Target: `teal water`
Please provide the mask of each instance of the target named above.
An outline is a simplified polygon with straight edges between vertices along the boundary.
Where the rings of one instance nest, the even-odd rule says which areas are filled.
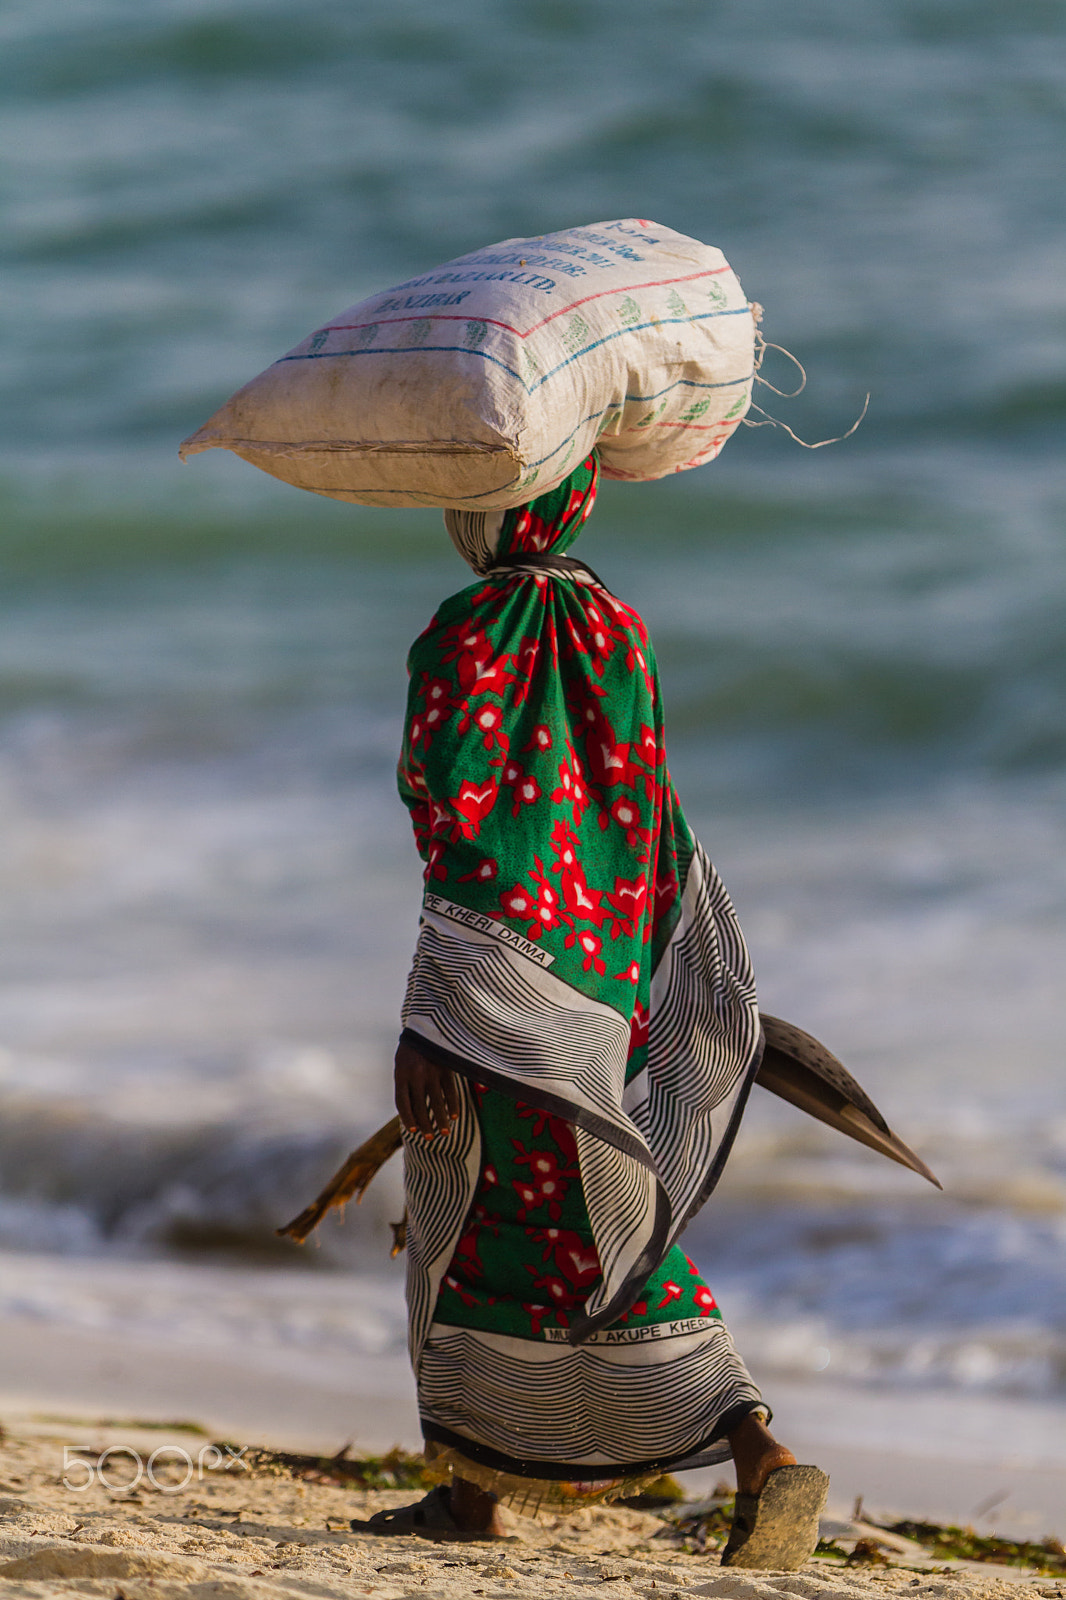
[[[742,430],[716,465],[664,483],[607,486],[581,549],[649,621],[663,668],[673,769],[690,814],[733,891],[756,958],[764,1004],[825,1036],[948,1183],[945,1201],[772,1105],[754,1106],[719,1208],[695,1240],[752,1322],[801,1330],[762,1354],[771,1365],[898,1381],[1048,1394],[1066,1384],[1066,1116],[1061,1089],[1066,914],[1064,548],[1066,13],[1044,0],[851,0],[555,4],[211,0],[11,0],[0,14],[0,141],[4,211],[0,399],[0,1237],[18,1251],[254,1254],[355,1138],[388,1112],[387,1065],[415,924],[419,874],[392,784],[408,642],[465,574],[434,513],[361,511],[301,495],[218,453],[179,468],[175,448],[234,388],[350,302],[493,239],[611,217],[644,214],[721,246],[810,382],[794,402],[762,390],[759,402],[811,441],[845,431],[870,391],[870,413],[853,439],[812,454],[769,428]],[[317,1259],[337,1267],[376,1259],[377,1237],[347,1229]],[[788,389],[791,369],[771,355],[764,374]]]

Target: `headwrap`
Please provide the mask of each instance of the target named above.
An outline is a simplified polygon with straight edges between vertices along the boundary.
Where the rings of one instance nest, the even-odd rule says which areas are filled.
[[[526,506],[512,510],[488,511],[445,510],[445,526],[458,552],[479,575],[485,575],[496,562],[525,553],[562,553],[573,543],[594,506],[599,478],[599,463],[592,455],[559,485]]]
[[[405,1039],[461,1076],[505,1091],[574,1125],[590,1222],[604,1276],[570,1331],[575,1344],[622,1314],[716,1184],[760,1057],[760,1026],[748,954],[727,892],[687,825],[666,767],[658,673],[644,623],[573,559],[551,564],[575,540],[594,504],[599,466],[591,455],[557,489],[506,513],[446,513],[449,533],[483,580],[447,600],[409,653],[410,691],[399,782],[426,868],[423,916],[404,1009]],[[406,1142],[411,1347],[416,1355],[478,1178],[480,1144],[472,1098],[468,1092],[450,1139]]]

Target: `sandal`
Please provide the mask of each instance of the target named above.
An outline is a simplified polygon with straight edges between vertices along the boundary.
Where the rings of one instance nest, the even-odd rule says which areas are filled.
[[[354,1519],[348,1524],[353,1532],[381,1536],[415,1536],[436,1541],[488,1542],[497,1540],[504,1536],[489,1533],[470,1533],[458,1527],[451,1514],[448,1487],[438,1484],[419,1502],[389,1510],[378,1511],[365,1521]]]
[[[829,1483],[828,1476],[818,1468],[808,1465],[790,1465],[774,1469],[758,1496],[737,1492],[732,1529],[721,1559],[722,1566],[796,1572],[813,1553],[819,1539],[819,1516],[825,1505]]]

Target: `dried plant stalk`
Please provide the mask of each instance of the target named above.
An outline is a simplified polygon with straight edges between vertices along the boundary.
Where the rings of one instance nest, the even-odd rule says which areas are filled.
[[[400,1148],[402,1140],[400,1119],[396,1117],[376,1132],[350,1155],[312,1203],[290,1222],[276,1231],[279,1236],[303,1243],[331,1209],[342,1206],[354,1198],[359,1204],[369,1184],[378,1171]]]
[[[797,1027],[763,1013],[765,1050],[755,1081],[811,1115],[912,1170],[941,1187],[935,1175],[890,1129],[871,1099],[838,1060],[823,1045]],[[353,1197],[358,1203],[376,1173],[402,1145],[401,1122],[396,1116],[353,1152],[311,1205],[276,1233],[302,1244],[331,1208],[342,1206]],[[390,1224],[393,1235],[392,1256],[405,1249],[407,1213],[399,1223]]]

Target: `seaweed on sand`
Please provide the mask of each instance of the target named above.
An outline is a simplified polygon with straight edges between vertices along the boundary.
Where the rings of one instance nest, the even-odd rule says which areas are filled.
[[[968,1527],[907,1520],[879,1522],[865,1516],[865,1532],[850,1549],[848,1539],[842,1545],[839,1537],[819,1540],[815,1557],[849,1566],[891,1566],[916,1569],[911,1558],[878,1544],[876,1529],[911,1540],[922,1547],[926,1563],[965,1561],[1023,1568],[1041,1575],[1066,1577],[1066,1544],[1052,1536],[1039,1541],[1013,1540],[994,1534],[982,1535]],[[723,1547],[733,1520],[734,1496],[722,1486],[709,1504],[659,1510],[666,1526],[656,1535],[694,1551],[712,1551]]]
[[[317,1456],[251,1446],[245,1450],[241,1459],[250,1475],[260,1477],[289,1477],[328,1486],[369,1489],[429,1488],[435,1480],[428,1476],[422,1455],[406,1451],[398,1446],[380,1456],[349,1456],[350,1445],[346,1445],[333,1456]]]
[[[654,1537],[672,1543],[679,1543],[685,1549],[695,1552],[716,1551],[724,1546],[732,1525],[735,1495],[726,1486],[719,1486],[710,1502],[695,1506],[680,1506],[674,1512],[665,1508],[658,1511],[664,1522],[664,1527],[656,1532]]]
[[[928,1550],[934,1560],[961,1560],[1029,1568],[1047,1574],[1066,1575],[1066,1547],[1061,1540],[1051,1537],[1039,1541],[1011,1540],[995,1534],[980,1535],[973,1528],[906,1520],[876,1524],[887,1531],[915,1540]]]

